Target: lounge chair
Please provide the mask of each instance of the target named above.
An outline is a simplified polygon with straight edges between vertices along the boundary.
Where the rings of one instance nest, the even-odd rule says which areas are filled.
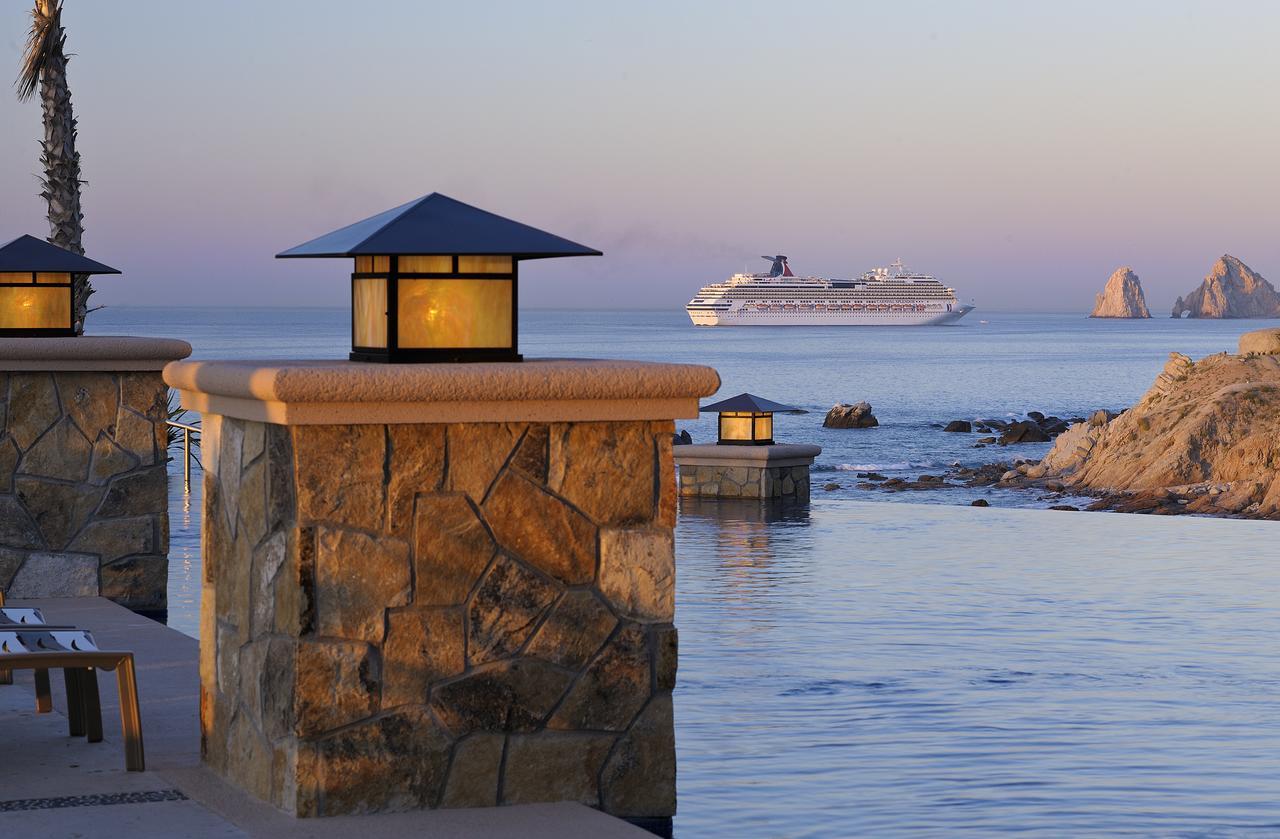
[[[38,710],[43,705],[52,708],[48,669],[62,668],[68,699],[69,730],[72,736],[87,736],[89,743],[102,741],[101,713],[96,673],[97,669],[116,671],[120,703],[126,767],[129,771],[144,771],[145,763],[133,654],[129,652],[99,650],[90,631],[41,626],[8,628],[0,625],[0,666],[8,670],[30,669],[35,671]]]
[[[0,629],[11,629],[46,624],[42,614],[39,609],[31,608],[3,607],[3,591],[0,589]],[[8,669],[0,669],[0,685],[12,684],[12,672]],[[41,707],[38,699],[37,708],[40,713],[52,711],[51,703],[47,708]]]

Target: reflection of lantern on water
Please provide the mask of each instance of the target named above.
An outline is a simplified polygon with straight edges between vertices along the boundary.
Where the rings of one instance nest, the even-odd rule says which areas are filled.
[[[354,257],[352,280],[352,360],[394,362],[518,361],[518,265],[521,260],[600,254],[594,250],[435,193],[278,254],[279,258]]]

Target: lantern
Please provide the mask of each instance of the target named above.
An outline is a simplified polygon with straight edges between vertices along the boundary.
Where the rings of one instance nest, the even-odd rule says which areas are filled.
[[[601,254],[600,252],[433,192],[422,198],[338,230],[278,254],[277,258],[344,257],[353,259],[352,288],[352,360],[382,362],[518,361],[518,264],[521,260]]]
[[[758,397],[747,392],[701,408],[703,412],[718,411],[718,445],[773,445],[773,413],[777,411],[789,411],[795,408]]]
[[[0,246],[0,336],[25,337],[44,336],[75,336],[72,276],[76,274],[119,274],[119,271],[29,235],[24,235]]]

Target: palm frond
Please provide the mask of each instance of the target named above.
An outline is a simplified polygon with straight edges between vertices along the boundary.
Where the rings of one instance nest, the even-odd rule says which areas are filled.
[[[170,388],[167,395],[167,421],[183,423],[192,425],[198,430],[190,437],[193,450],[197,450],[197,463],[199,458],[198,451],[200,444],[199,421],[190,421],[186,419],[189,412],[180,406],[179,394]],[[183,435],[183,430],[172,425],[166,425],[167,449],[172,450],[180,446]],[[173,460],[172,455],[168,459]]]
[[[37,89],[42,73],[52,57],[62,54],[65,38],[60,19],[62,0],[35,0],[32,16],[32,22],[19,74],[15,84],[19,101],[27,101]]]

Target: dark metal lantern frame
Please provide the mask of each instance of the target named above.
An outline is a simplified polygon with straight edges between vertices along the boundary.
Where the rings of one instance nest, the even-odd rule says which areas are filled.
[[[452,271],[447,273],[399,272],[399,255],[389,255],[389,267],[388,271],[352,272],[351,307],[351,331],[352,351],[348,357],[354,361],[389,363],[458,362],[471,361],[520,361],[524,358],[518,351],[518,257],[511,255],[512,269],[510,273],[459,273],[459,254],[413,254],[413,256],[449,256],[452,260]],[[398,283],[399,279],[463,279],[469,282],[507,281],[511,283],[511,329],[509,346],[493,348],[468,347],[464,348],[400,348],[399,343],[399,302]],[[364,347],[356,345],[356,282],[363,279],[385,279],[387,303],[386,320],[387,347]],[[483,254],[480,256],[509,256],[505,254]]]
[[[773,411],[721,411],[718,415],[718,445],[774,445],[772,434],[772,421]],[[725,438],[724,422],[726,417],[734,419],[744,419],[743,414],[750,417],[752,433],[750,439],[729,439]],[[769,419],[769,434],[764,437],[757,437],[761,433],[760,426],[764,419]]]
[[[25,327],[0,328],[0,337],[72,337],[76,335],[75,324],[74,288],[77,278],[91,275],[120,274],[119,270],[30,235],[22,235],[10,241],[0,244],[0,274],[25,275],[30,279],[16,282],[11,279],[0,280],[0,288],[49,289],[65,289],[68,315],[65,326],[35,328]],[[67,276],[66,281],[42,281],[37,277],[50,274]]]
[[[518,263],[523,260],[577,256],[602,255],[599,251],[436,193],[430,194],[331,232],[277,254],[277,258],[356,258],[356,269],[361,268],[360,258],[387,259],[386,270],[356,271],[351,274],[351,359],[356,361],[401,362],[521,361],[518,349]],[[401,280],[461,280],[467,283],[501,282],[510,284],[510,339],[506,347],[401,347]],[[357,345],[357,283],[369,280],[386,281],[386,347],[372,347]],[[450,259],[449,272],[427,273],[400,271],[407,257]],[[499,257],[512,260],[508,271],[461,271],[463,260],[470,257]],[[370,323],[362,318],[359,323],[366,326]],[[472,322],[484,326],[483,319]],[[498,325],[490,321],[489,330]],[[410,267],[444,267],[416,265]]]
[[[7,282],[0,282],[0,287],[33,288],[65,288],[68,302],[68,322],[66,327],[50,328],[0,328],[0,337],[72,337],[76,335],[74,324],[75,311],[72,275],[64,271],[7,271],[3,273],[30,273],[30,282],[23,283]],[[36,274],[65,273],[68,277],[67,283],[36,282]]]
[[[773,445],[774,441],[772,433],[773,425],[773,414],[777,412],[796,411],[795,407],[759,397],[749,393],[743,393],[700,408],[701,412],[718,412],[718,445]],[[751,439],[725,439],[725,422],[726,418],[737,420],[750,419],[751,431]],[[767,420],[769,428],[767,435],[762,431],[761,424]]]

